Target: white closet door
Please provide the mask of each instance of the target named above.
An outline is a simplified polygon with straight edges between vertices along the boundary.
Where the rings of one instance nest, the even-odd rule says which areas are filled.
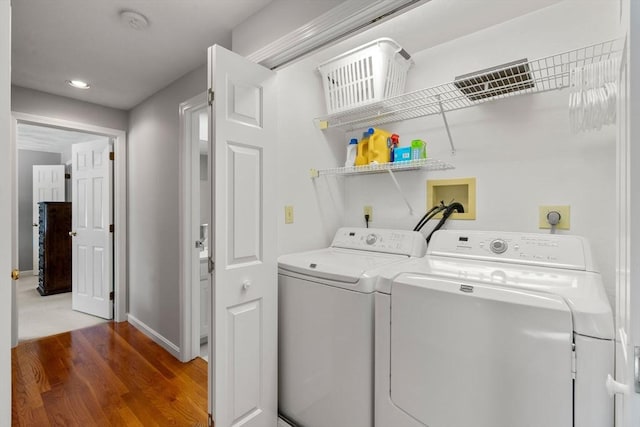
[[[39,208],[38,203],[45,201],[65,201],[65,169],[64,165],[33,165],[33,197],[32,195],[33,206],[33,274],[38,276],[39,266]]]
[[[640,153],[638,149],[638,126],[637,116],[640,109],[640,91],[633,79],[637,80],[640,26],[640,3],[634,1],[626,0],[621,1],[621,22],[626,34],[625,45],[623,50],[618,83],[617,128],[617,217],[616,291],[615,316],[616,331],[615,350],[615,380],[626,388],[626,392],[617,391],[615,402],[615,427],[636,427],[640,419],[640,385],[637,374],[640,369],[640,290],[637,285],[640,280],[640,266],[638,262],[638,250],[640,246],[640,230],[637,226],[640,209],[640,198],[638,194]]]
[[[209,382],[210,409],[216,426],[273,427],[277,421],[277,276],[276,215],[276,148],[275,73],[218,46],[209,48],[209,87],[215,94],[210,116],[211,124],[210,176],[212,185],[212,224],[210,231],[210,254],[215,265],[212,282]]]
[[[113,290],[112,267],[113,240],[110,228],[112,215],[111,204],[111,192],[112,170],[109,158],[110,145],[107,139],[99,141],[75,144],[72,147],[72,259],[72,309],[108,319],[113,319],[113,301],[110,297]]]

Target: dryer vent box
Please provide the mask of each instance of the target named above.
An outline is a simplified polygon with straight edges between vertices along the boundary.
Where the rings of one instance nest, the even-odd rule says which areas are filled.
[[[464,213],[454,212],[449,218],[449,220],[476,220],[476,178],[461,178],[459,179],[433,180],[427,180],[427,210],[437,205],[442,201],[447,205],[453,202],[458,202],[462,204],[464,208]],[[433,218],[442,218],[441,213]]]
[[[527,58],[500,65],[465,75],[455,77],[454,82],[455,86],[469,99],[473,101],[497,97],[513,92],[517,92],[535,87],[532,76]]]

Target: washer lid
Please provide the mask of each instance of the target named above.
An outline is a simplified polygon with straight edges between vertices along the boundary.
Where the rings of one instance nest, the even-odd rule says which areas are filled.
[[[280,256],[278,260],[280,269],[314,277],[339,282],[355,284],[364,277],[377,276],[376,272],[369,272],[385,265],[409,259],[404,255],[387,254],[358,250],[353,250],[337,248],[327,248],[323,249]]]
[[[572,314],[565,301],[559,296],[473,283],[403,273],[394,283],[391,297],[390,398],[397,406],[425,425],[490,427],[503,426],[572,426],[573,404],[572,354]]]
[[[427,256],[422,259],[412,259],[404,263],[392,266],[384,270],[376,285],[377,291],[393,295],[395,285],[400,279],[400,273],[412,273],[426,277],[434,277],[456,281],[460,284],[464,283],[493,285],[517,291],[532,291],[559,296],[565,301],[572,311],[575,332],[582,335],[603,339],[614,339],[614,330],[612,310],[599,273],[532,266],[526,266],[495,262],[456,259],[442,256]]]

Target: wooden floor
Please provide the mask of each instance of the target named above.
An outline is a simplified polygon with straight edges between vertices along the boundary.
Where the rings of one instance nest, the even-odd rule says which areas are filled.
[[[12,352],[12,419],[15,426],[207,426],[207,363],[199,358],[184,365],[136,329],[125,322],[104,324],[19,344]]]

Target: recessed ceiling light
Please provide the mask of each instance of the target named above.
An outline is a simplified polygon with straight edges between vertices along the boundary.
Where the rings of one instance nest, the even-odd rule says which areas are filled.
[[[66,83],[70,86],[79,89],[89,89],[90,87],[91,86],[87,83],[81,80],[67,80]]]
[[[135,30],[144,30],[149,26],[149,22],[147,18],[143,15],[137,12],[130,10],[122,10],[119,14],[121,21],[131,28]]]

